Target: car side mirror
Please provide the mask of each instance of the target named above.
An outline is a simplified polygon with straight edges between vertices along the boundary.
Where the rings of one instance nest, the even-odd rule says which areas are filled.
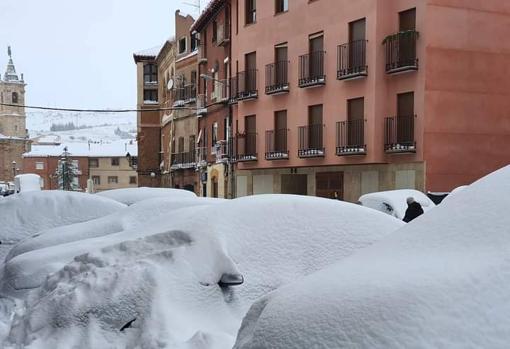
[[[218,282],[218,285],[221,287],[238,286],[244,283],[244,279],[243,275],[239,274],[223,274],[221,278]]]

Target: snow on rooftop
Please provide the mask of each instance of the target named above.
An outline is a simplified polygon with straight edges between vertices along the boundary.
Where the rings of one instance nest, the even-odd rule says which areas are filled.
[[[508,327],[510,320],[510,258],[510,216],[506,213],[510,202],[510,166],[491,174],[459,192],[449,200],[380,241],[333,265],[285,287],[257,301],[246,315],[238,335],[235,349],[274,348],[440,348],[506,348],[510,342]]]
[[[133,54],[136,56],[139,57],[156,57],[160,51],[162,47],[162,45],[159,45],[154,47],[139,51]]]
[[[137,156],[138,152],[137,142],[133,141],[117,141],[115,142],[94,142],[88,143],[84,142],[80,143],[70,143],[55,145],[33,145],[30,152],[23,154],[24,157],[36,157],[59,156],[63,154],[65,146],[72,157],[125,157],[128,153],[132,156]]]

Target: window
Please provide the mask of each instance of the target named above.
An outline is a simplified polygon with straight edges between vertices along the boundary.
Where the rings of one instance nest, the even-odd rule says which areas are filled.
[[[116,176],[108,176],[108,184],[117,184],[118,182],[118,177]]]
[[[288,10],[288,0],[275,0],[275,12],[276,14],[289,11]]]
[[[147,64],[145,65],[144,66],[144,82],[147,83],[157,83],[157,68],[155,64]]]
[[[347,127],[347,138],[348,146],[358,145],[360,146],[364,144],[364,97],[359,98],[351,99],[347,101],[347,118],[348,122]]]
[[[12,95],[12,102],[13,104],[17,104],[18,102],[18,94],[17,92],[13,92]]]
[[[216,122],[214,122],[212,126],[212,146],[214,147],[218,141],[218,123]]]
[[[36,170],[44,170],[44,163],[42,162],[36,162],[35,165]]]
[[[157,90],[149,89],[145,90],[144,91],[144,102],[157,102],[158,100]]]
[[[279,111],[275,112],[274,117],[275,126],[274,132],[275,136],[274,140],[275,144],[274,145],[275,151],[279,152],[283,152],[287,151],[287,110],[282,110],[284,111]]]
[[[99,166],[99,162],[97,158],[89,158],[89,168],[98,168]]]
[[[245,119],[245,130],[246,136],[245,143],[245,154],[249,155],[253,155],[257,153],[256,144],[256,117],[257,116],[254,115],[250,116],[246,116]]]
[[[212,37],[212,43],[216,43],[217,41],[217,22],[215,21],[213,21],[213,27],[212,32],[213,30]]]
[[[135,176],[130,176],[129,179],[129,183],[132,184],[137,184],[137,177]]]
[[[256,52],[252,52],[245,55],[245,71],[246,69],[245,76],[245,86],[244,86],[246,91],[254,91],[257,89],[256,82]]]
[[[101,176],[92,176],[92,180],[94,185],[99,185],[101,184],[100,177]]]
[[[186,37],[184,37],[179,40],[178,51],[179,54],[182,54],[186,52]]]
[[[308,143],[310,149],[319,149],[323,148],[323,105],[315,105],[309,107],[309,124]]]
[[[178,153],[184,153],[184,137],[179,137],[178,142]]]
[[[114,166],[118,166],[120,165],[120,161],[119,158],[111,158],[111,165]]]
[[[412,31],[416,29],[416,9],[414,8],[399,13],[399,29],[401,32],[408,31]]]
[[[193,33],[192,35],[191,33],[191,52],[193,52],[197,50],[198,48],[198,44],[197,33]]]
[[[256,0],[245,0],[245,22],[248,26],[248,24],[252,24],[256,22]]]

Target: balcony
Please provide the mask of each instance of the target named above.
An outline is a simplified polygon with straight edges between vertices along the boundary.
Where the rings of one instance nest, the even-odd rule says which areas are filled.
[[[196,104],[197,110],[197,116],[200,117],[207,114],[208,111],[207,106],[207,100],[206,95],[202,94],[201,94],[197,96]]]
[[[171,170],[175,170],[188,169],[194,168],[196,164],[195,151],[189,151],[191,152],[174,153],[172,154],[171,159]]]
[[[249,70],[238,73],[237,78],[238,87],[237,96],[237,100],[240,101],[254,99],[258,98],[257,79],[257,74],[259,72],[255,69]]]
[[[197,166],[203,167],[207,166],[207,147],[206,147],[202,144],[200,144],[200,147],[196,148],[195,153],[195,157]]]
[[[207,55],[207,51],[205,43],[201,42],[200,43],[198,47],[198,55],[197,60],[198,58],[198,64],[204,64],[208,62]]]
[[[270,130],[266,131],[266,149],[265,156],[266,160],[289,160],[289,152],[287,143],[287,139],[288,129],[280,129],[278,130]]]
[[[221,140],[216,142],[212,149],[212,153],[215,157],[216,159],[216,163],[227,163],[229,159],[229,154],[230,156],[231,152],[229,152],[230,143],[225,140]]]
[[[236,104],[238,101],[238,77],[236,76],[229,78],[229,85],[228,83],[229,92],[229,96],[228,103],[231,104]]]
[[[337,146],[336,147],[336,155],[340,156],[359,155],[366,155],[367,151],[367,147],[365,143],[364,134],[364,130],[365,120],[362,119],[358,120],[352,120],[337,122],[336,135]]]
[[[216,38],[217,45],[221,46],[225,46],[230,42],[229,27],[223,23],[218,25],[216,34],[217,40]]]
[[[415,121],[416,115],[412,115],[410,116],[400,116],[390,117],[385,119],[385,153],[416,153],[415,130]]]
[[[358,40],[338,46],[337,79],[340,80],[346,80],[362,78],[368,76],[368,67],[366,63],[366,48],[367,40]]]
[[[195,103],[197,95],[196,94],[196,85],[194,84],[189,84],[184,86],[176,87],[174,90],[173,95],[173,99],[174,101],[173,106],[176,107],[183,106],[187,104]]]
[[[288,70],[288,61],[280,61],[278,62],[266,65],[266,82],[265,93],[268,95],[284,93],[289,93]]]
[[[301,158],[305,158],[324,157],[325,153],[324,143],[323,138],[325,125],[321,124],[311,124],[313,125],[302,126],[298,128],[299,139],[299,143],[298,156]]]
[[[300,88],[314,87],[319,86],[325,85],[326,77],[324,67],[324,63],[325,51],[317,51],[309,54],[303,55],[299,57],[299,79],[298,83]]]
[[[236,150],[235,161],[242,162],[257,161],[258,157],[257,156],[257,142],[256,144],[257,137],[257,133],[244,133],[242,134],[238,134],[236,138]]]
[[[219,103],[228,102],[229,100],[229,84],[227,79],[223,80],[218,80],[213,82],[214,84],[214,89],[211,94],[211,102],[215,103]]]
[[[397,33],[389,36],[383,41],[386,48],[386,74],[393,74],[406,72],[418,70],[418,60],[416,50],[416,43],[419,35],[417,31],[412,30]]]

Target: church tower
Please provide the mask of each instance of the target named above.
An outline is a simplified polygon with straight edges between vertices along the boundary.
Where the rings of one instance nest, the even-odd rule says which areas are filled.
[[[8,47],[8,56],[9,58],[5,74],[0,75],[0,181],[13,181],[15,176],[23,172],[23,154],[28,151],[29,145],[28,134],[26,128],[25,99],[25,83],[22,74],[18,77],[12,57],[12,52],[10,47]]]
[[[10,47],[8,47],[8,53],[9,59],[5,73],[1,79],[0,77],[0,134],[9,137],[27,138],[26,126],[25,101],[25,87],[26,85],[23,79],[23,73],[20,78],[16,72],[15,66],[12,57],[12,52]]]

